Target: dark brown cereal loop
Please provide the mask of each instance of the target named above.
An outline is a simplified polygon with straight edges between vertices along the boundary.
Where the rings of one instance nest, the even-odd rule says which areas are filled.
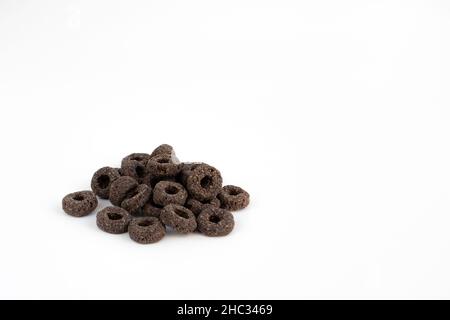
[[[223,187],[218,196],[220,200],[222,208],[227,210],[236,211],[245,208],[249,205],[250,200],[250,196],[248,192],[238,186],[228,185]]]
[[[132,160],[128,160],[130,161],[126,161],[122,162],[121,172],[123,176],[129,176],[135,179],[139,182],[141,182],[141,183],[146,179],[147,175],[146,163],[141,162]]]
[[[153,193],[153,199],[154,203],[161,206],[165,206],[171,204],[184,205],[188,196],[187,192],[184,187],[180,184],[176,182],[168,181],[160,181],[155,187]]]
[[[75,192],[67,195],[63,198],[62,203],[63,210],[68,214],[75,217],[81,217],[85,216],[94,211],[98,204],[98,201],[94,192],[90,191],[78,191],[80,192]]]
[[[105,208],[97,213],[96,222],[97,226],[102,230],[108,233],[115,234],[119,234],[128,232],[128,226],[132,218],[130,214],[124,209],[117,207],[111,206]]]
[[[213,237],[220,236],[224,236],[230,234],[234,227],[234,220],[233,216],[230,212],[220,208],[209,206],[201,212],[197,218],[197,222],[199,231],[207,236]]]
[[[91,188],[96,195],[103,199],[108,199],[109,197],[110,187],[113,182],[121,176],[118,169],[109,167],[103,167],[95,172],[91,180]]]
[[[139,243],[143,244],[147,244],[154,243],[160,241],[164,237],[165,233],[165,228],[158,218],[154,217],[143,217],[139,218],[136,218],[131,221],[128,228],[129,235],[131,239]]]
[[[220,191],[222,187],[222,177],[219,171],[215,168],[209,165],[205,164],[200,164],[194,168],[187,174],[186,183],[186,187],[191,197],[196,199],[200,201],[206,201],[212,199],[216,197]]]
[[[162,211],[160,216],[161,220],[165,225],[169,226],[179,233],[187,233],[194,232],[197,228],[197,224],[195,216],[190,210],[182,206],[178,205],[171,204],[164,207]]]
[[[202,202],[192,198],[189,198],[187,201],[185,206],[189,209],[197,216],[205,209],[209,206],[220,208],[221,204],[220,200],[216,198],[214,198],[210,200]]]
[[[152,177],[176,177],[179,173],[181,168],[180,164],[174,162],[171,155],[165,154],[160,154],[150,158],[147,163],[147,167],[146,167],[148,174]]]
[[[110,190],[110,200],[113,205],[117,206],[121,206],[122,202],[127,198],[127,196],[135,190],[139,184],[134,178],[127,176],[122,176],[112,183]]]
[[[151,194],[151,188],[145,184],[141,184],[134,189],[130,191],[130,192],[122,202],[121,207],[131,213],[135,213],[139,211],[145,204],[149,199]]]

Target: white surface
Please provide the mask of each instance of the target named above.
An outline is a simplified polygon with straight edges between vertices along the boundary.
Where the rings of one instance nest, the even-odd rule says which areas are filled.
[[[450,298],[450,125],[450,4],[446,1],[119,1],[0,1],[0,113],[1,165],[0,298],[207,298]],[[227,238],[211,239],[198,235],[180,236],[170,234],[158,244],[143,246],[132,242],[127,235],[112,236],[97,230],[94,215],[80,219],[65,216],[59,205],[64,194],[89,187],[91,174],[102,165],[118,165],[122,157],[132,152],[148,152],[161,143],[172,143],[182,161],[206,161],[221,169],[226,183],[241,185],[252,194],[252,204],[246,211],[236,213],[236,230]]]

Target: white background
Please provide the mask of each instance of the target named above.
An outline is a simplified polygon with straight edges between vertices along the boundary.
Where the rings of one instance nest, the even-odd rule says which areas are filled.
[[[1,147],[0,298],[88,298],[185,299],[332,298],[450,298],[450,5],[449,1],[288,1],[284,0],[172,1],[24,1],[0,0],[0,131]],[[118,166],[122,157],[132,152],[149,152],[160,143],[172,143],[182,161],[205,161],[221,169],[226,183],[242,186],[252,194],[251,207],[235,214],[236,228],[228,238],[209,238],[197,234],[185,236],[170,234],[155,245],[138,245],[125,235],[110,235],[96,229],[95,214],[85,218],[72,218],[61,211],[61,198],[69,192],[89,188],[92,172],[105,165]]]

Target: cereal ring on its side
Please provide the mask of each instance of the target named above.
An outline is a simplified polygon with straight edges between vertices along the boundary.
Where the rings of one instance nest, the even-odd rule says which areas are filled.
[[[190,171],[186,179],[186,188],[188,191],[190,196],[200,201],[205,201],[210,200],[216,197],[220,191],[222,187],[222,178],[220,172],[215,168],[209,165],[205,164],[200,164]]]
[[[130,238],[135,241],[142,244],[147,244],[154,243],[160,241],[164,237],[165,233],[165,228],[158,218],[154,217],[142,217],[140,218],[136,218],[131,221],[128,228]]]
[[[131,193],[137,188],[138,184],[136,180],[131,177],[127,176],[122,176],[114,181],[111,185],[110,190],[110,200],[113,205],[120,207],[122,203],[127,197]]]
[[[189,209],[197,216],[205,209],[209,206],[214,206],[212,207],[220,208],[221,204],[220,200],[216,198],[203,202],[197,200],[190,197],[187,201],[185,206]]]
[[[155,185],[153,193],[153,199],[154,203],[161,206],[165,206],[171,204],[184,205],[188,196],[187,192],[184,187],[180,184],[175,182],[169,181],[161,181]]]
[[[103,199],[108,199],[109,197],[110,187],[113,182],[121,176],[118,169],[109,167],[103,167],[95,172],[91,180],[91,188],[96,195]]]
[[[85,216],[94,211],[98,204],[97,196],[91,191],[78,191],[80,192],[75,192],[67,195],[63,198],[62,203],[63,210],[68,214],[75,217],[81,217]]]
[[[236,186],[228,185],[223,187],[218,196],[220,200],[222,208],[228,210],[235,211],[246,208],[249,204],[250,200],[250,196],[248,192],[241,188]]]
[[[137,185],[136,189],[132,190],[122,202],[121,205],[122,208],[133,214],[138,212],[145,204],[149,199],[151,194],[151,188],[144,184],[142,184],[138,186]]]
[[[174,162],[171,155],[165,154],[159,154],[149,159],[147,163],[147,173],[153,177],[174,177],[178,175],[181,169],[180,164]]]
[[[142,183],[145,179],[147,175],[146,164],[146,163],[141,162],[133,160],[130,160],[126,161],[122,161],[121,172],[122,176],[129,176],[135,179],[139,182]]]
[[[154,149],[155,150],[151,153],[150,157],[153,157],[161,154],[165,154],[172,155],[174,152],[174,150],[172,146],[167,144],[163,144]]]
[[[130,214],[124,209],[117,207],[111,206],[103,209],[97,213],[96,222],[97,226],[102,230],[108,233],[115,234],[119,234],[128,232],[128,226],[132,218]]]
[[[197,228],[197,224],[195,216],[190,210],[180,205],[171,204],[164,207],[165,208],[161,211],[161,215],[160,217],[162,222],[166,225],[172,227],[176,231],[180,233],[187,233],[194,232]]]
[[[201,212],[197,218],[198,227],[199,231],[207,236],[213,237],[220,236],[224,236],[229,234],[233,230],[234,226],[234,217],[230,212],[220,208],[210,206]]]

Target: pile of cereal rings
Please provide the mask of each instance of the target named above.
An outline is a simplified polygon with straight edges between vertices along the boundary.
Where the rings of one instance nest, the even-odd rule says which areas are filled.
[[[66,195],[62,201],[63,210],[68,214],[75,217],[82,217],[94,212],[98,205],[97,197],[108,200],[113,204],[97,212],[96,221],[98,228],[110,234],[128,233],[131,239],[142,244],[156,243],[163,238],[168,230],[184,234],[198,232],[210,237],[224,236],[230,234],[235,224],[232,212],[246,208],[249,204],[250,198],[249,193],[239,187],[231,185],[223,186],[223,180],[220,172],[214,167],[205,163],[180,162],[176,156],[172,146],[164,144],[157,147],[151,154],[143,153],[133,153],[123,159],[120,168],[104,167],[95,172],[91,181],[91,191],[79,191]]]

